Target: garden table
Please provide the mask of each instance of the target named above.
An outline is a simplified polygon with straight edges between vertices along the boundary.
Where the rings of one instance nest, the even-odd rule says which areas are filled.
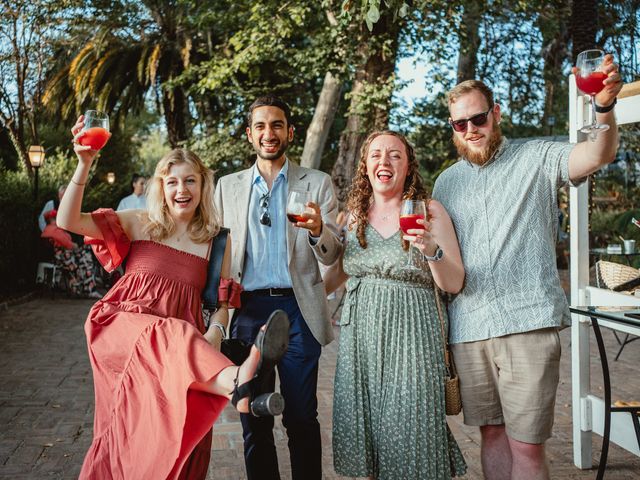
[[[640,257],[640,250],[633,253],[613,253],[605,248],[593,248],[589,250],[589,254],[596,257],[596,261],[603,259],[609,259],[612,257],[624,257],[626,261],[627,265],[631,266],[631,262],[634,257]]]
[[[602,447],[597,476],[597,480],[604,477],[610,441],[640,457],[640,423],[638,417],[640,407],[628,406],[620,407],[611,405],[611,382],[606,351],[601,332],[601,326],[620,332],[640,336],[640,308],[633,308],[611,310],[594,307],[571,307],[572,317],[572,393],[574,452],[574,464],[582,469],[591,468],[591,433],[597,433],[603,437]],[[590,393],[590,354],[589,339],[591,327],[597,342],[603,377],[603,388],[604,400]]]

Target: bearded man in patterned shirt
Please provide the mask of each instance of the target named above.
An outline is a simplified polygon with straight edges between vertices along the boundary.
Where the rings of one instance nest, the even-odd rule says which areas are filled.
[[[433,197],[442,203],[451,216],[459,239],[466,274],[465,287],[449,304],[450,341],[459,372],[465,424],[481,427],[481,455],[484,477],[495,480],[512,479],[549,479],[549,472],[543,444],[551,435],[559,373],[560,348],[558,329],[570,323],[568,304],[560,284],[555,259],[555,242],[557,230],[557,190],[567,184],[576,185],[614,159],[619,142],[613,107],[622,83],[612,56],[606,55],[603,70],[608,75],[604,88],[596,97],[598,122],[608,124],[610,128],[587,141],[575,145],[548,141],[530,141],[521,145],[511,144],[500,131],[501,109],[494,101],[492,92],[482,81],[463,81],[447,94],[453,138],[461,160],[443,172],[435,183]]]

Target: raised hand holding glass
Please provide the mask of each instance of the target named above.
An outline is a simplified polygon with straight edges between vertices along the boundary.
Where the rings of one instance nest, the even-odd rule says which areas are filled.
[[[609,125],[597,123],[595,107],[595,97],[605,86],[603,82],[608,78],[607,74],[601,71],[603,65],[605,53],[602,50],[595,49],[583,51],[577,56],[576,66],[577,70],[576,77],[576,83],[578,88],[584,93],[590,96],[590,100],[592,113],[592,124],[583,127],[580,131],[584,133],[595,135],[600,131],[605,131],[609,129]]]

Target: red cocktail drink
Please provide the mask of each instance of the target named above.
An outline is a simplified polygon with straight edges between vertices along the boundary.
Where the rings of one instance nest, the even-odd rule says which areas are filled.
[[[110,136],[108,131],[106,129],[99,127],[92,127],[84,130],[84,135],[79,139],[79,143],[84,146],[90,146],[94,150],[99,150],[103,148],[107,142]]]
[[[418,219],[424,220],[426,216],[419,214],[411,214],[407,215],[401,215],[399,219],[400,229],[407,235],[409,229],[424,229],[424,225],[416,223]]]
[[[606,80],[608,76],[602,72],[596,71],[585,77],[582,77],[579,73],[576,77],[576,83],[579,89],[584,93],[588,95],[595,95],[601,91],[604,87],[604,80]]]
[[[302,222],[304,222],[308,220],[301,215],[288,213],[287,216],[288,220],[293,223]]]

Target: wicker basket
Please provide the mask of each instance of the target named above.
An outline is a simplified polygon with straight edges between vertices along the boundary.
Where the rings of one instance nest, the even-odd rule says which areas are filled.
[[[598,286],[607,288],[614,291],[633,291],[640,288],[640,270],[634,268],[626,265],[605,261],[598,261],[596,264],[596,278]]]
[[[459,384],[459,379],[457,376],[453,377],[445,376],[445,401],[446,415],[458,415],[462,409],[462,405],[461,394]]]

